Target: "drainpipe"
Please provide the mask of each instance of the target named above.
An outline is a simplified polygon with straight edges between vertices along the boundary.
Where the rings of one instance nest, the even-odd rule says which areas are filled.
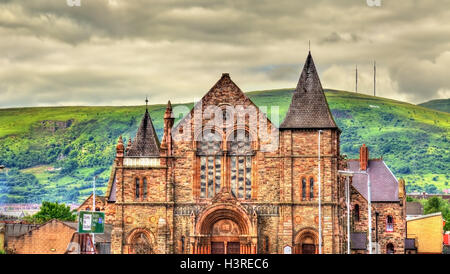
[[[322,225],[321,206],[321,154],[320,144],[321,142],[321,136],[322,130],[319,130],[318,133],[319,133],[318,136],[318,182],[319,188],[318,186],[319,198],[318,204],[319,210],[319,254],[322,254]]]

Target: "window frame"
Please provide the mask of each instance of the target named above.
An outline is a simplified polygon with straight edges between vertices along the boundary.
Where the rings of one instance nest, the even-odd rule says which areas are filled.
[[[387,215],[385,220],[386,222],[385,228],[387,233],[391,233],[394,232],[394,219],[392,215]],[[390,217],[392,222],[391,223],[387,222],[389,221],[389,217]],[[391,224],[391,226],[388,230],[388,225]]]

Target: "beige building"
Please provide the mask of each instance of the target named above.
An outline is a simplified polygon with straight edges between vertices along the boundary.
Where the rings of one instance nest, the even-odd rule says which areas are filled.
[[[407,239],[415,239],[415,245],[417,249],[417,253],[436,253],[441,254],[443,250],[443,233],[444,235],[443,226],[444,221],[441,212],[425,215],[417,217],[407,218]]]

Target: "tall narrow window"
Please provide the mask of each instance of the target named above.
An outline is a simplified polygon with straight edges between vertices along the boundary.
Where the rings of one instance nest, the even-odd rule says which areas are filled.
[[[220,191],[221,185],[221,167],[222,163],[221,159],[222,151],[222,140],[221,135],[214,131],[205,131],[202,137],[201,141],[198,142],[197,155],[200,159],[200,198],[211,198]]]
[[[137,177],[135,180],[135,199],[139,199],[140,197],[140,181]]]
[[[312,200],[314,197],[314,179],[312,178],[310,178],[310,186],[309,184],[310,192],[310,197],[308,197]]]
[[[393,221],[393,217],[389,215],[388,215],[386,219],[386,231],[389,232],[393,232],[394,230]]]
[[[306,182],[307,184],[306,178],[302,178],[302,200],[306,200]]]
[[[359,206],[357,203],[354,207],[354,220],[355,222],[359,222],[360,218]]]
[[[143,198],[146,199],[147,197],[147,180],[145,177],[143,180],[143,191],[142,189],[143,194]]]
[[[230,169],[231,173],[230,180],[231,191],[234,196],[240,199],[251,199],[252,183],[252,157],[253,153],[251,140],[248,132],[244,130],[236,130],[230,137],[231,140],[228,140],[230,159]]]

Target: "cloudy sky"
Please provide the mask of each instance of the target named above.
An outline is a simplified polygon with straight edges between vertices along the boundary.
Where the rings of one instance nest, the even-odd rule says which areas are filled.
[[[415,103],[450,97],[450,0],[382,0],[379,7],[367,5],[374,0],[222,0],[80,0],[81,6],[69,6],[66,0],[0,0],[0,107],[80,105],[128,105],[141,104],[148,93],[151,103],[184,102],[200,98],[219,79],[222,72],[229,72],[233,80],[245,91],[295,87],[308,51],[308,40],[324,87],[354,91],[355,65],[359,68],[359,91],[369,94],[373,91],[372,61],[377,60],[377,95]]]

